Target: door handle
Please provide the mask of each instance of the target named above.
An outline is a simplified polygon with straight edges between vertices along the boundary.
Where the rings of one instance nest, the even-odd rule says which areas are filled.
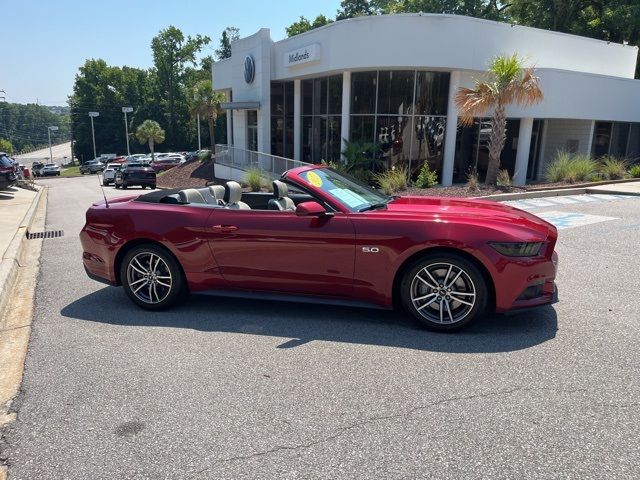
[[[238,226],[228,225],[216,225],[212,227],[213,231],[217,232],[226,233],[230,233],[235,231],[238,230]]]

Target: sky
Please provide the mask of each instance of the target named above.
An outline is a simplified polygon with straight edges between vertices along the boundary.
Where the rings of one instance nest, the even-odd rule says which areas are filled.
[[[239,27],[241,36],[251,35],[261,28],[270,28],[272,40],[276,41],[286,37],[285,28],[302,16],[313,18],[320,13],[333,18],[341,0],[180,0],[0,0],[0,21],[3,33],[0,43],[0,90],[8,103],[39,103],[43,105],[65,105],[79,67],[89,58],[103,58],[109,65],[147,68],[152,65],[151,40],[162,28],[173,25],[181,29],[185,35],[201,34],[211,37],[212,43],[203,50],[203,55],[211,55],[218,46],[222,31],[228,26]]]

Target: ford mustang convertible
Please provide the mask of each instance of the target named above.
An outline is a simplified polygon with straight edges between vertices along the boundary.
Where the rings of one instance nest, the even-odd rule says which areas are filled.
[[[129,298],[143,309],[160,310],[175,304],[188,292],[377,306],[386,309],[401,308],[428,328],[451,331],[469,324],[486,310],[504,312],[554,303],[555,289],[557,229],[553,225],[529,213],[490,201],[426,197],[390,197],[324,165],[291,169],[273,184],[273,193],[244,193],[235,181],[200,189],[165,190],[97,203],[89,208],[81,235],[85,270],[91,278],[113,285],[122,285]]]

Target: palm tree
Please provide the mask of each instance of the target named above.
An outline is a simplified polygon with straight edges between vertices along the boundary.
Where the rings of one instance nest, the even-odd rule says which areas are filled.
[[[459,88],[455,96],[455,102],[459,110],[461,124],[469,126],[473,124],[474,117],[486,116],[488,111],[493,110],[492,129],[489,140],[489,159],[485,184],[496,185],[500,162],[500,156],[506,140],[506,106],[513,103],[526,108],[543,100],[543,94],[537,77],[532,67],[527,68],[523,66],[523,60],[516,54],[509,56],[504,55],[495,57],[490,62],[485,81],[476,79],[474,88]]]
[[[136,137],[141,144],[148,143],[150,149],[152,160],[154,160],[154,144],[161,144],[165,139],[165,131],[160,126],[158,122],[151,120],[146,120],[141,124],[139,125],[136,131]]]
[[[221,111],[220,104],[225,101],[225,97],[223,93],[213,91],[211,80],[202,80],[195,85],[193,91],[193,100],[191,105],[190,112],[193,117],[199,116],[207,119],[209,130],[211,145],[211,152],[215,154],[215,126],[218,115]]]

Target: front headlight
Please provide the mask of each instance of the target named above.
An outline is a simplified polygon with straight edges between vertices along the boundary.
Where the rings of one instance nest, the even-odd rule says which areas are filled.
[[[538,255],[543,242],[489,242],[489,245],[502,255],[512,257],[532,257]]]

